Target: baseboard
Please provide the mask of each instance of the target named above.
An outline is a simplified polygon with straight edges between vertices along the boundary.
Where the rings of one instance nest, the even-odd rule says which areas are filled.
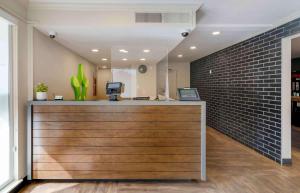
[[[18,193],[22,188],[26,186],[29,182],[27,179],[27,175],[26,177],[24,177],[21,183],[16,186],[10,191],[7,193]]]
[[[292,165],[292,159],[282,159],[281,164],[284,165],[288,165],[286,166],[291,165]]]

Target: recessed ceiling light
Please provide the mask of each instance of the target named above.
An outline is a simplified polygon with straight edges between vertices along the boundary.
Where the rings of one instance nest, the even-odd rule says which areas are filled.
[[[212,35],[216,36],[221,34],[221,32],[219,31],[215,31],[211,33],[213,34]]]
[[[126,58],[121,59],[124,61],[125,61],[129,60]]]
[[[141,58],[140,61],[145,61],[146,59],[145,58]]]
[[[179,58],[182,58],[183,56],[184,55],[180,54],[176,56]]]
[[[143,50],[144,53],[149,53],[151,51],[148,49]]]
[[[128,51],[124,49],[123,49],[118,50],[122,53],[128,53]]]
[[[197,49],[197,47],[195,46],[191,46],[190,49],[193,50]]]
[[[103,67],[102,65],[102,69],[106,69],[108,67],[104,65]]]
[[[92,49],[91,51],[95,53],[99,52],[99,49]]]
[[[109,59],[105,58],[100,59],[103,61],[107,61]]]

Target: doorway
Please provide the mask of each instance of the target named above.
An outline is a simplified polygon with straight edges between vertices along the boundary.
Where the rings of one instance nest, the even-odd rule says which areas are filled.
[[[291,138],[292,154],[292,158],[296,158],[299,157],[300,159],[300,37],[297,37],[291,40],[291,78],[292,84],[291,89],[292,87],[291,112]]]
[[[298,122],[299,117],[298,110],[300,111],[300,66],[298,70],[298,66],[293,64],[298,56],[298,47],[300,50],[300,33],[292,36],[288,37],[282,39],[282,63],[281,94],[281,151],[281,164],[292,164],[292,158],[299,158],[300,162],[300,143],[297,142],[300,140],[300,126],[299,129],[296,125],[300,125]],[[299,69],[299,75],[297,74]],[[296,77],[299,76],[299,78]]]

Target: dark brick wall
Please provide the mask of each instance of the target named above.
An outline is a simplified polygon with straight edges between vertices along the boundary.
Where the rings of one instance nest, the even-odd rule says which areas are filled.
[[[281,153],[281,38],[300,32],[300,17],[298,19],[242,42],[195,61],[191,63],[191,87],[198,88],[201,99],[207,101],[207,125],[216,129],[263,154],[263,155],[280,163]],[[212,69],[212,74],[208,73]]]

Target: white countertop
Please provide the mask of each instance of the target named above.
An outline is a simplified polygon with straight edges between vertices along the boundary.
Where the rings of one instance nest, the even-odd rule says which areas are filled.
[[[205,103],[205,101],[179,101],[175,100],[165,101],[159,101],[135,100],[129,100],[113,101],[103,100],[100,100],[96,101],[29,101],[29,105],[204,105]]]

